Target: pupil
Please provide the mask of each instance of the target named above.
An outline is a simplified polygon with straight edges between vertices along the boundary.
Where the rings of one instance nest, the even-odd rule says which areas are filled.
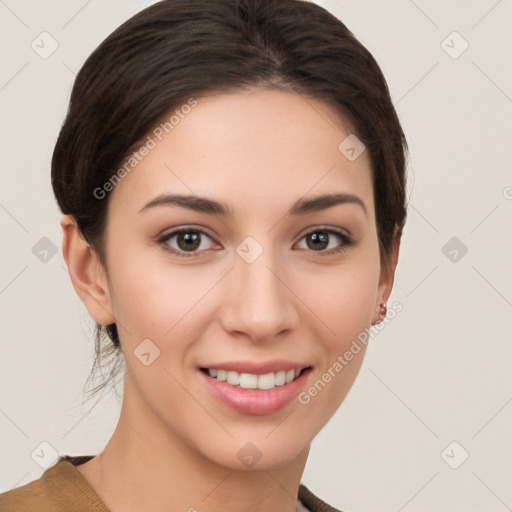
[[[191,250],[196,249],[199,245],[199,237],[195,234],[186,233],[184,234],[180,234],[178,238],[178,243],[179,245],[181,241],[185,241],[187,242],[185,245],[185,250]],[[192,239],[195,237],[195,240]],[[188,242],[192,242],[192,244],[190,243]]]
[[[326,244],[327,242],[327,237],[325,232],[318,232],[321,234],[313,233],[310,238],[314,241],[319,242],[322,247],[320,248],[324,248],[326,247],[321,244]],[[311,246],[314,248],[314,247],[318,248],[319,247],[319,243],[315,243]]]

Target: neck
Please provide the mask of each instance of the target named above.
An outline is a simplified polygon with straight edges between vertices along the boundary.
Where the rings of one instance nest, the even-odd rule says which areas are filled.
[[[121,415],[114,433],[103,451],[88,462],[78,467],[111,512],[133,512],[143,510],[158,512],[185,511],[190,512],[211,512],[219,510],[226,512],[257,512],[264,510],[271,512],[295,512],[297,494],[309,451],[309,445],[296,457],[285,465],[267,470],[241,470],[223,466],[202,455],[176,433],[170,431],[142,399],[133,385],[131,378],[126,377]]]

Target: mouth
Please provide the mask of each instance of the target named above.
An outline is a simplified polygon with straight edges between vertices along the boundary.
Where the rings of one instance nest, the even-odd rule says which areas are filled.
[[[224,382],[234,387],[245,389],[249,389],[270,390],[290,383],[298,379],[304,373],[311,370],[312,366],[307,366],[300,369],[281,370],[274,372],[270,372],[263,374],[236,372],[238,371],[212,368],[200,368],[200,371],[217,381]]]
[[[313,368],[312,366],[299,365],[288,362],[283,364],[278,362],[257,365],[249,362],[240,363],[222,363],[223,368],[216,368],[198,367],[198,375],[208,391],[220,402],[239,413],[253,415],[263,415],[275,413],[291,403],[306,386]],[[232,370],[234,366],[238,366],[238,371]],[[242,370],[256,372],[260,373],[247,373]],[[268,372],[271,368],[277,371]]]

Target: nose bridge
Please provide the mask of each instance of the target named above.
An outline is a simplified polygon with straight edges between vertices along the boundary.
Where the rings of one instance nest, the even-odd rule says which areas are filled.
[[[279,265],[277,252],[268,245],[265,247],[252,236],[248,236],[237,246],[233,270],[231,274],[233,294],[224,320],[226,329],[245,333],[255,341],[263,340],[276,335],[283,330],[293,328],[297,318],[290,300],[290,293],[283,282],[285,276],[279,276]]]

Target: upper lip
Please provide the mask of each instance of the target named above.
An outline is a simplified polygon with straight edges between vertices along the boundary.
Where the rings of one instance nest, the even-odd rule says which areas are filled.
[[[204,368],[231,371],[235,371],[239,373],[245,373],[261,375],[273,372],[295,370],[300,370],[312,366],[310,364],[287,360],[272,360],[261,362],[247,361],[232,361],[213,363],[206,365],[201,365],[200,368]]]

